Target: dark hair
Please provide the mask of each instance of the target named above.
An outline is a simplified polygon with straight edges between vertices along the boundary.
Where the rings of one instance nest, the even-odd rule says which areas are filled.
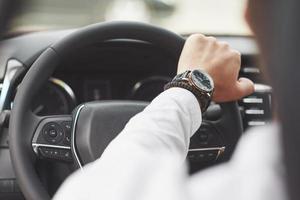
[[[284,162],[287,174],[286,178],[288,194],[291,200],[299,200],[300,192],[299,188],[300,184],[300,156],[298,152],[300,152],[300,66],[299,60],[300,56],[300,14],[299,10],[300,6],[300,0],[249,0],[249,19],[252,23],[262,54],[262,59],[274,90],[274,95],[276,100],[277,112],[281,125],[281,135],[284,153]]]

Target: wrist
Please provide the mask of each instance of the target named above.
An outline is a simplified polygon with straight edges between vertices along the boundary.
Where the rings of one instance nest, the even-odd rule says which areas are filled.
[[[165,90],[174,87],[178,87],[183,88],[190,91],[191,92],[195,95],[198,101],[201,108],[202,113],[205,112],[210,103],[214,89],[214,84],[212,79],[205,71],[199,70],[194,70],[192,71],[188,70],[184,72],[175,76],[173,80],[165,86]]]

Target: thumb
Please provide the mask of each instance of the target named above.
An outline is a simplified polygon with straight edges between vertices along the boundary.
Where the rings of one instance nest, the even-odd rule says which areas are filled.
[[[236,83],[236,97],[239,99],[248,95],[252,94],[254,91],[254,84],[250,79],[246,78],[240,78]]]

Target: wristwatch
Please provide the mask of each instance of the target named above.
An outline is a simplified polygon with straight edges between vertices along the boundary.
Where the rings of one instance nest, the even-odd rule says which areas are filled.
[[[173,80],[165,85],[164,89],[166,90],[173,87],[178,87],[186,89],[193,93],[196,97],[200,105],[200,107],[203,114],[207,109],[210,104],[214,90],[214,84],[212,78],[207,73],[202,70],[188,70],[182,73],[175,76]]]

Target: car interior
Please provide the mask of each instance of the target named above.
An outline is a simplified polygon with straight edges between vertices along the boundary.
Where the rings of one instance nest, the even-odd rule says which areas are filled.
[[[19,184],[25,177],[15,180],[20,173],[33,177],[28,187],[40,184],[42,189],[36,188],[36,195],[54,195],[60,185],[71,173],[98,158],[109,143],[122,129],[131,117],[142,110],[157,96],[164,90],[164,86],[176,75],[176,68],[181,49],[186,38],[195,32],[173,32],[161,27],[140,22],[122,21],[113,21],[72,28],[21,31],[6,35],[0,42],[1,49],[0,58],[0,79],[1,83],[0,110],[0,199],[24,199]],[[255,84],[255,92],[239,101],[220,104],[212,102],[203,117],[204,121],[199,129],[191,139],[190,147],[187,159],[191,174],[229,160],[240,136],[249,128],[267,124],[272,116],[272,89],[262,75],[258,60],[259,53],[254,38],[250,35],[212,33],[209,34],[222,41],[228,42],[231,47],[241,52],[242,60],[240,76],[250,78]],[[161,3],[162,1],[148,1],[162,9],[172,10],[171,5]]]

